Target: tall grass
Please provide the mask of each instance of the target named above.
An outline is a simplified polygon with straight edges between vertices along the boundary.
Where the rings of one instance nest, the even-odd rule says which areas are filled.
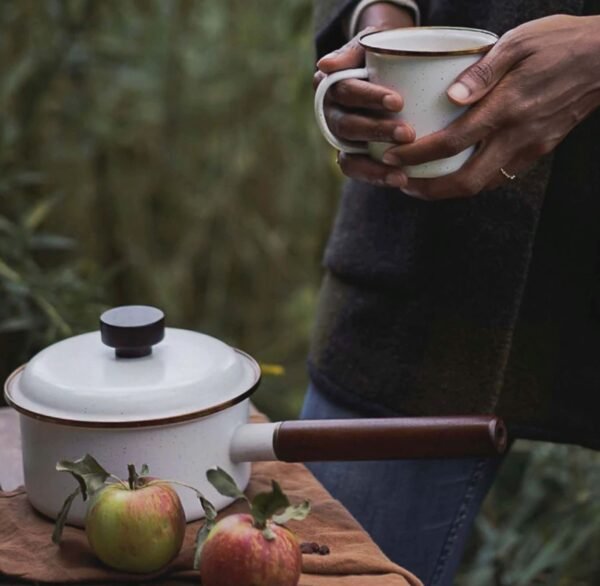
[[[283,363],[288,373],[286,380],[266,381],[264,407],[279,416],[295,415],[306,380],[304,365],[308,335],[320,274],[319,259],[336,201],[339,178],[333,170],[332,156],[315,129],[311,106],[313,59],[311,32],[311,3],[305,0],[252,2],[229,0],[220,2],[88,0],[54,1],[22,0],[0,4],[0,67],[2,71],[2,169],[36,173],[41,178],[34,197],[59,193],[62,197],[51,213],[46,227],[75,239],[82,257],[91,259],[108,278],[106,303],[151,303],[165,309],[169,325],[199,329],[222,338],[256,355],[260,361]]]

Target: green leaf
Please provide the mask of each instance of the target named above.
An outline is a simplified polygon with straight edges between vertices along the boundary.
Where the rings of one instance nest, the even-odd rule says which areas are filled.
[[[63,505],[56,520],[54,529],[52,535],[52,539],[53,543],[57,544],[61,541],[62,534],[67,517],[68,513],[73,502],[77,495],[81,494],[81,488],[77,487],[75,491],[68,496]]]
[[[241,498],[246,499],[244,493],[240,490],[235,481],[229,474],[219,467],[210,469],[206,473],[206,475],[208,480],[219,493],[225,496],[232,497],[237,499]]]
[[[79,484],[84,502],[88,496],[104,486],[105,481],[111,475],[91,456],[87,453],[84,457],[74,461],[59,461],[56,465],[56,470],[68,472],[72,474]]]
[[[255,526],[262,529],[266,527],[266,521],[272,517],[277,511],[288,507],[290,503],[286,495],[282,492],[281,488],[277,482],[272,479],[272,491],[258,494],[253,500],[251,504],[251,512],[254,519]]]
[[[55,206],[60,198],[54,197],[52,198],[44,199],[37,203],[28,213],[24,219],[24,227],[33,232],[45,220],[50,212]]]
[[[217,512],[213,504],[200,494],[198,496],[204,511],[205,511],[206,519],[210,521],[215,521],[217,514]]]
[[[15,175],[14,180],[17,186],[27,187],[38,186],[42,185],[44,181],[44,176],[41,172],[34,170],[29,170],[21,171]]]
[[[21,276],[14,270],[5,262],[0,258],[0,276],[10,281],[17,283],[21,282]]]
[[[52,323],[60,332],[64,337],[72,335],[72,331],[70,327],[60,314],[54,305],[42,296],[38,294],[33,294],[32,296],[35,302],[46,315]]]
[[[32,330],[35,327],[36,323],[32,316],[25,316],[19,317],[9,318],[5,320],[0,322],[0,334],[3,333]]]
[[[45,234],[34,234],[29,240],[29,248],[37,250],[54,250],[63,251],[75,249],[76,243],[72,238],[70,238],[58,235],[43,233]]]
[[[197,534],[195,543],[193,565],[193,569],[198,569],[199,567],[200,560],[202,549],[210,530],[214,527],[215,523],[207,518],[207,519],[203,526],[199,530]]]
[[[148,476],[150,472],[149,468],[147,464],[142,464],[140,474],[140,476]]]
[[[305,500],[305,501],[298,505],[290,505],[279,515],[272,515],[272,521],[279,525],[282,525],[291,520],[303,521],[307,517],[311,509],[310,501]]]
[[[200,560],[201,552],[205,541],[210,531],[216,525],[216,520],[217,512],[213,504],[204,497],[200,492],[196,490],[196,493],[200,501],[205,514],[205,522],[198,532],[196,538],[194,553],[193,566],[194,569],[198,569]]]

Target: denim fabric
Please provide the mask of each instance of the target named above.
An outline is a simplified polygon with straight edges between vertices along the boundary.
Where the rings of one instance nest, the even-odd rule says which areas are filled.
[[[501,458],[467,458],[463,459],[362,462],[319,462],[306,464],[312,472],[336,499],[340,500],[366,530],[388,557],[417,575],[428,586],[450,586],[459,565],[467,539],[483,500],[497,472]],[[335,404],[312,385],[307,392],[301,418],[308,419],[356,418],[362,417],[361,413]]]

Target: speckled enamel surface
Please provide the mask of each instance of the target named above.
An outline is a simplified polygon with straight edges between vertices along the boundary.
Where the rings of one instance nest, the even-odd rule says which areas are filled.
[[[417,139],[446,127],[467,109],[457,106],[450,102],[446,94],[447,89],[461,72],[481,58],[479,54],[456,55],[431,57],[421,56],[386,55],[367,51],[366,62],[370,82],[392,88],[403,96],[404,106],[401,112],[392,115],[397,119],[407,122],[415,129]],[[404,169],[409,177],[428,178],[442,176],[458,170],[471,155],[475,148],[471,147],[455,156],[415,166],[405,166]],[[372,157],[381,161],[384,152],[392,145],[388,143],[369,143],[369,150]]]
[[[230,458],[230,446],[232,435],[238,427],[248,421],[249,402],[246,400],[225,410],[197,420],[164,426],[127,429],[92,429],[59,425],[36,420],[20,415],[25,484],[30,502],[37,510],[50,517],[55,518],[68,494],[77,486],[70,474],[56,472],[55,465],[58,460],[75,460],[89,453],[108,471],[120,477],[127,477],[127,464],[133,463],[139,470],[144,463],[148,465],[152,476],[188,483],[200,490],[220,510],[233,500],[218,494],[206,479],[205,473],[208,468],[220,466],[233,476],[239,486],[245,488],[250,476],[250,462],[233,463]],[[204,512],[196,495],[189,489],[177,487],[188,521],[204,517]],[[68,517],[68,524],[84,526],[86,505],[78,498],[74,502]]]

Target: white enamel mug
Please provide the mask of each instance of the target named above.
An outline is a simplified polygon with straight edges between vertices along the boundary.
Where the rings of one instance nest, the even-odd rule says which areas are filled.
[[[409,124],[415,129],[417,139],[442,129],[447,126],[465,111],[466,107],[457,106],[448,99],[446,91],[452,83],[463,71],[476,62],[493,47],[498,38],[494,33],[477,29],[453,27],[416,27],[379,31],[361,36],[360,43],[366,51],[366,67],[339,71],[325,77],[318,86],[315,97],[315,116],[320,129],[324,136],[333,147],[343,152],[357,154],[368,154],[376,160],[381,160],[384,152],[393,144],[382,142],[361,143],[344,141],[335,136],[328,127],[324,112],[324,101],[327,91],[333,84],[346,79],[367,79],[372,83],[390,88],[402,95],[405,103],[402,111],[388,115]],[[454,156],[418,165],[404,167],[407,176],[417,178],[434,178],[456,172],[474,152],[474,146]]]

